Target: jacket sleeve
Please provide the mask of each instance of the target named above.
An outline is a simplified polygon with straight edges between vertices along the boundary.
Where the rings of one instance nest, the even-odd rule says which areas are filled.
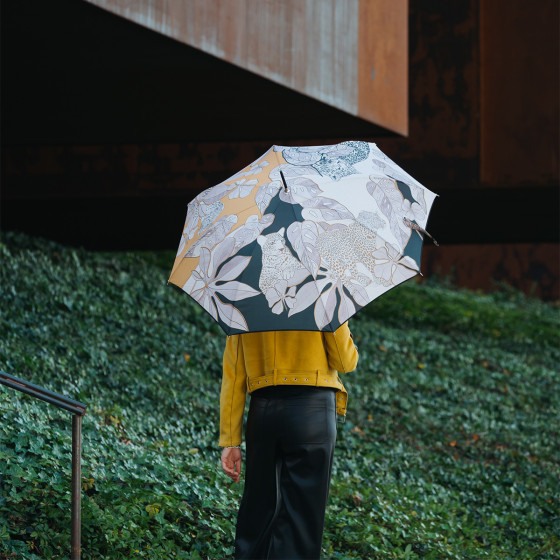
[[[243,346],[239,335],[232,335],[227,338],[223,359],[223,373],[220,400],[220,429],[219,446],[226,447],[240,445],[242,438],[242,427],[246,396],[246,374],[243,356]]]
[[[347,373],[356,369],[359,357],[357,349],[355,345],[347,322],[342,325],[333,333],[327,332],[323,333],[328,358],[329,366],[341,373]]]

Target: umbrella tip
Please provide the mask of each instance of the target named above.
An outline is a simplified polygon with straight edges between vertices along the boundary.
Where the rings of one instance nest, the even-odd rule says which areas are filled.
[[[284,176],[283,171],[280,171],[281,178],[284,186],[284,190],[287,194],[289,191],[286,180]]]
[[[434,239],[432,235],[419,225],[405,217],[403,217],[403,220],[406,226],[424,235],[427,235],[431,239],[435,246],[439,246],[438,242]]]

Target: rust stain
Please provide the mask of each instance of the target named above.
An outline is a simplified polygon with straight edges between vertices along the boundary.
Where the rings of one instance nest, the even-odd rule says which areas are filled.
[[[450,278],[453,283],[461,287],[491,291],[499,289],[503,284],[511,286],[527,294],[547,300],[557,301],[560,297],[560,243],[512,243],[510,244],[492,244],[484,245],[472,244],[440,246],[441,247],[426,246],[423,251],[422,270],[425,277],[436,275]]]

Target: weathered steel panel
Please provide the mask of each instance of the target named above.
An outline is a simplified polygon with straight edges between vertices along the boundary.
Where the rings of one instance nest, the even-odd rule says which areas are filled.
[[[269,0],[195,0],[188,2],[177,0],[87,0],[92,4],[215,56],[356,116],[402,134],[407,134],[408,113],[407,90],[408,57],[407,44],[407,0],[286,0],[281,2]],[[372,68],[378,79],[373,79]]]
[[[358,72],[358,113],[361,117],[398,132],[404,135],[408,133],[408,2],[370,2],[363,0],[360,3],[359,25]]]
[[[505,243],[503,244],[470,244],[452,245],[436,247],[426,244],[423,251],[422,269],[426,279],[436,275],[450,279],[454,285],[479,290],[494,291],[504,286],[511,286],[529,295],[551,301],[558,301],[560,294],[560,245],[556,243]]]
[[[537,4],[523,0],[495,0],[491,2],[480,2],[480,24],[481,128],[480,169],[482,182],[491,186],[504,186],[528,184],[557,185],[559,181],[560,161],[560,41],[559,37],[560,5],[558,0],[542,0]]]
[[[459,2],[444,2],[432,0],[410,3],[409,28],[410,75],[409,90],[409,138],[384,138],[382,144],[384,152],[397,161],[421,182],[442,196],[445,189],[476,187],[479,183],[479,63],[478,40],[478,12],[480,0],[463,0]]]

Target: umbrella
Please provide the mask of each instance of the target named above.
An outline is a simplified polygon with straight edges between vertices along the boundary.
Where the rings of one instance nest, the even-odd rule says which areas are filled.
[[[225,181],[204,191],[189,203],[185,224],[169,282],[181,288],[203,307],[228,334],[277,330],[305,330],[334,331],[364,306],[390,289],[420,273],[421,254],[429,212],[436,196],[387,157],[375,144],[361,141],[347,141],[336,145],[295,147],[273,146],[257,160]]]

